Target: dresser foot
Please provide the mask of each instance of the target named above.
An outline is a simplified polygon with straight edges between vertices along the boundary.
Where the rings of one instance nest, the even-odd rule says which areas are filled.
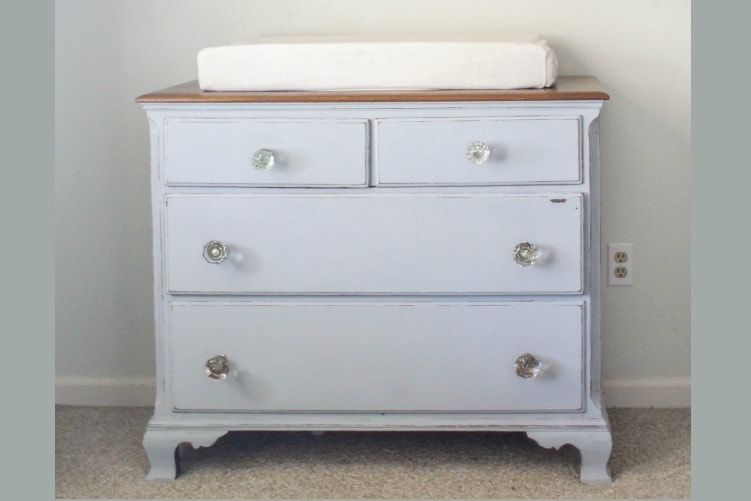
[[[189,443],[194,447],[207,447],[213,445],[217,439],[226,434],[228,430],[169,430],[153,428],[148,428],[144,436],[143,442],[150,464],[150,469],[147,475],[147,480],[171,480],[177,478],[177,449],[178,445],[185,442]]]
[[[584,432],[560,431],[531,431],[526,434],[543,447],[557,449],[566,444],[571,444],[579,449],[581,457],[581,481],[588,484],[609,483],[612,479],[607,463],[612,449],[612,439],[609,431]]]

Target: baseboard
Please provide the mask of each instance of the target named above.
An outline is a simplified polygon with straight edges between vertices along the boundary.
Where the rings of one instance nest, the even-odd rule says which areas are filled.
[[[55,405],[101,406],[153,406],[155,399],[155,380],[151,378],[95,378],[73,377],[57,377],[55,387]]]
[[[603,387],[605,407],[625,407],[646,408],[650,407],[663,408],[684,408],[691,407],[691,377],[656,377],[650,378],[603,380]]]
[[[152,406],[155,398],[155,381],[151,378],[100,378],[58,377],[56,381],[55,404],[60,405],[101,406]],[[603,385],[606,407],[635,407],[639,408],[656,407],[691,407],[691,385],[689,377],[664,377],[656,378],[605,380]]]

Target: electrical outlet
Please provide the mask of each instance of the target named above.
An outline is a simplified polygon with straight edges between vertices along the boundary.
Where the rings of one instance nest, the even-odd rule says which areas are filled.
[[[608,246],[608,285],[633,285],[634,259],[633,244],[629,243],[610,243]]]

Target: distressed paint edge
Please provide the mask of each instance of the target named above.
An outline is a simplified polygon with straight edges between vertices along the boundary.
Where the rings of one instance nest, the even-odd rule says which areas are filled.
[[[55,405],[77,406],[150,407],[154,405],[156,390],[155,378],[97,378],[75,377],[57,377],[55,381]],[[655,378],[603,380],[605,407],[654,408],[691,408],[691,377],[657,377]]]

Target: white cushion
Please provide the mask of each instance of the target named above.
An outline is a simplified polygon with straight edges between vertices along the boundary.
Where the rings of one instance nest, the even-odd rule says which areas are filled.
[[[263,38],[255,41],[202,49],[198,54],[198,78],[201,89],[215,91],[254,91],[299,90],[303,91],[417,89],[499,89],[540,88],[552,86],[558,74],[557,57],[544,38],[536,34],[499,37],[443,37],[439,39],[395,37],[386,38],[312,37]]]

